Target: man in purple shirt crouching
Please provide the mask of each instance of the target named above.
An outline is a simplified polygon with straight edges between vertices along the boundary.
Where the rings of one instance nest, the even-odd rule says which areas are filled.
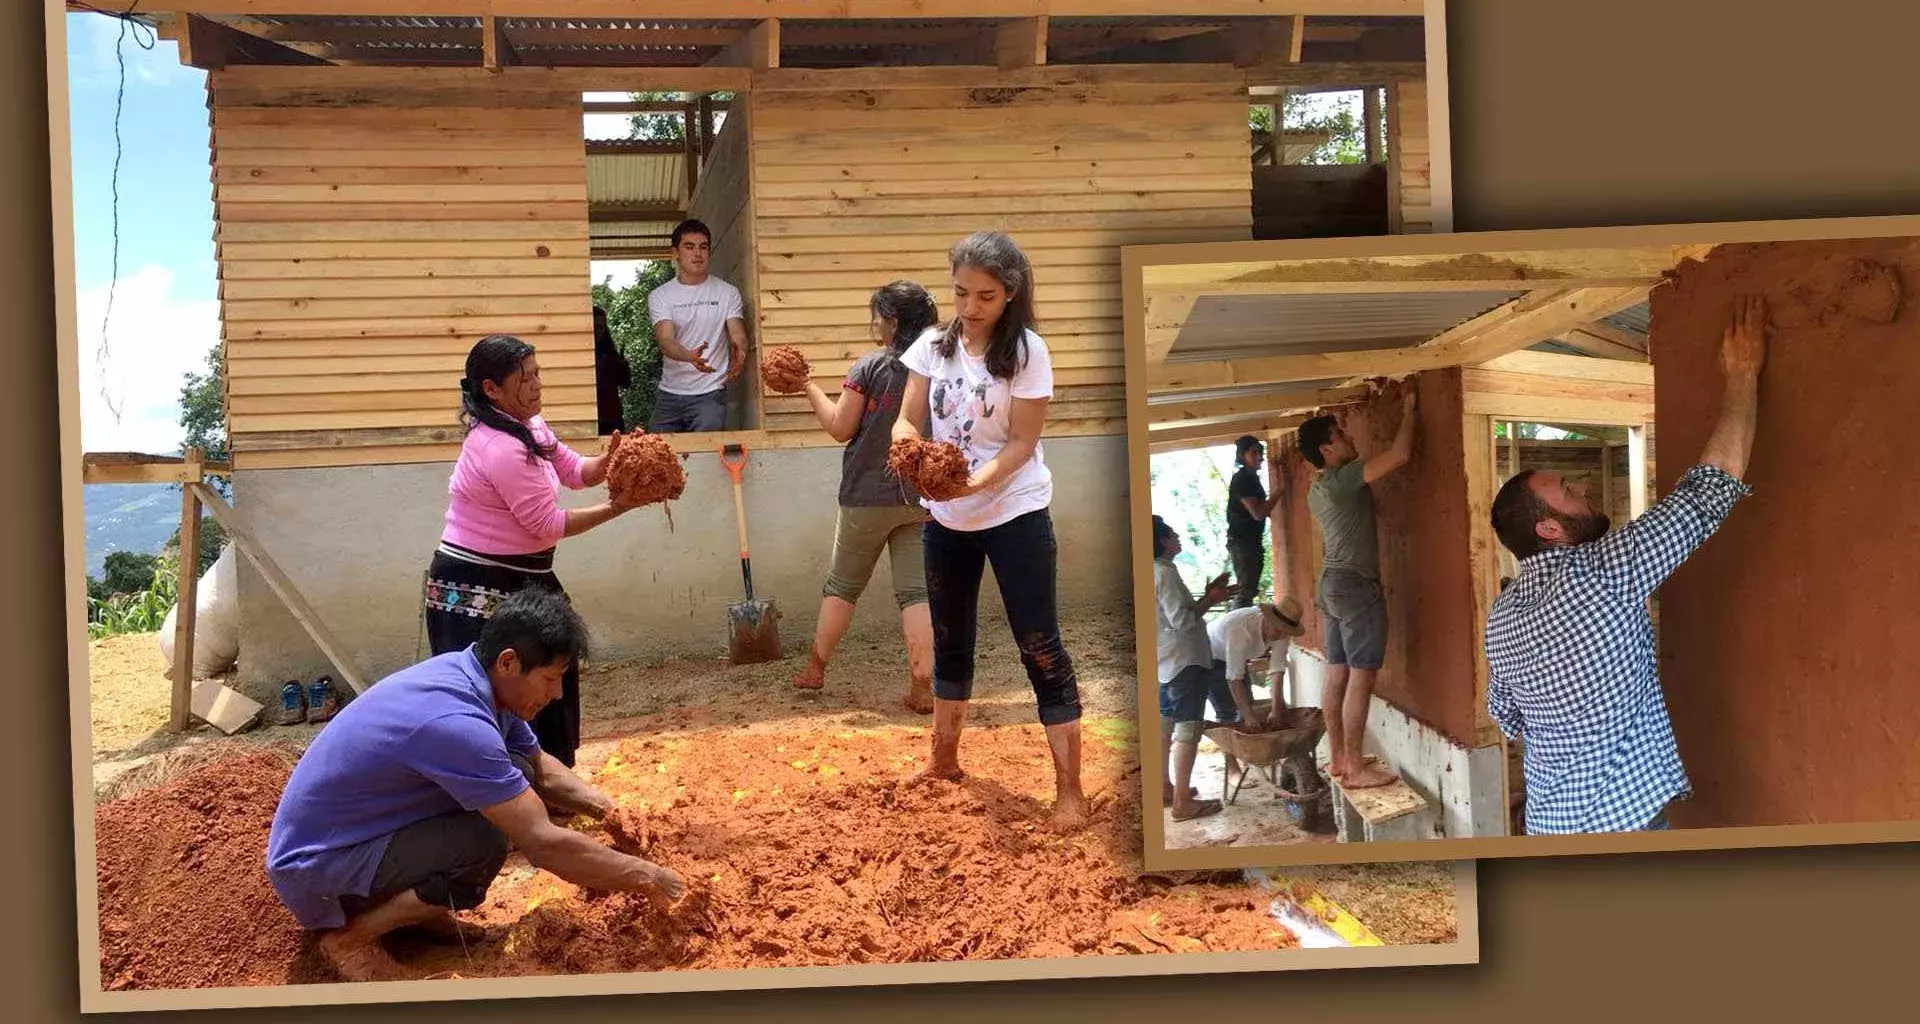
[[[454,913],[479,906],[512,848],[519,848],[533,865],[587,889],[640,892],[669,901],[679,898],[684,884],[673,872],[553,823],[548,810],[605,818],[613,802],[539,747],[527,721],[561,693],[562,676],[587,650],[587,629],[559,591],[529,588],[503,601],[474,646],[437,656],[382,679],[341,711],[311,743],[289,778],[270,828],[266,864],[271,884],[302,926],[320,933],[319,950],[346,982],[398,978],[399,966],[379,945],[382,935],[410,926],[451,942],[467,934]]]

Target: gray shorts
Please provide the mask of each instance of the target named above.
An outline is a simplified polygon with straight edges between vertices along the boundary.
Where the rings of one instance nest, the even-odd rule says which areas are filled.
[[[685,432],[716,432],[724,429],[727,407],[727,391],[723,388],[701,395],[681,395],[662,390],[657,394],[651,422],[647,428],[651,433]]]
[[[1316,604],[1323,618],[1325,651],[1329,665],[1346,665],[1359,670],[1379,670],[1384,661],[1387,621],[1383,594],[1378,581],[1358,573],[1333,570],[1322,573]]]

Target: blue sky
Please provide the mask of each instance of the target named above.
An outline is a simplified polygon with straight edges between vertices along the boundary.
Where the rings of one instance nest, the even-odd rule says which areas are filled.
[[[175,44],[123,28],[118,20],[98,14],[67,15],[77,303],[76,331],[81,359],[81,419],[85,450],[175,452],[181,440],[178,398],[185,373],[200,371],[219,333],[205,72],[180,65]],[[116,275],[112,254],[115,105],[119,78],[116,50],[126,62],[124,105],[120,116],[119,257]],[[597,137],[624,135],[624,117],[589,117],[585,134]],[[594,263],[593,279],[629,280],[636,266],[625,261]],[[114,283],[111,318],[107,317],[108,284]],[[617,94],[592,94],[596,98],[624,99]],[[106,355],[100,358],[104,327]]]
[[[98,14],[67,15],[77,305],[76,331],[80,349],[83,445],[89,450],[173,451],[180,442],[178,396],[184,373],[201,367],[218,334],[207,116],[203,72],[180,65],[174,44],[140,33],[154,48],[142,49],[131,26],[121,42],[121,22]],[[126,85],[120,127],[122,151],[119,181],[120,254],[111,321],[105,320],[107,286],[116,280],[112,257],[112,179],[118,45],[126,56]],[[98,358],[105,324],[107,358]]]

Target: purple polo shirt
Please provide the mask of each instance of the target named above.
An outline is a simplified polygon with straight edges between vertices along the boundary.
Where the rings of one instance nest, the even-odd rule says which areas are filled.
[[[351,701],[317,735],[291,773],[269,831],[266,867],[273,887],[304,928],[319,930],[341,927],[345,922],[340,896],[368,896],[378,866],[393,833],[413,823],[438,816],[476,810],[513,799],[528,788],[528,781],[508,755],[536,758],[539,745],[527,723],[495,707],[491,685],[472,645],[465,650],[437,656],[388,676]]]

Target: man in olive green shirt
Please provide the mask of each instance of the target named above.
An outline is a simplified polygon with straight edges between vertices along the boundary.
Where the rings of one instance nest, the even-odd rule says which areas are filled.
[[[1302,423],[1297,434],[1302,457],[1321,471],[1308,489],[1307,503],[1325,538],[1317,603],[1324,625],[1324,646],[1329,669],[1321,701],[1330,749],[1329,774],[1347,788],[1380,787],[1396,780],[1394,772],[1363,757],[1366,719],[1377,674],[1384,661],[1387,622],[1378,564],[1378,547],[1371,484],[1409,462],[1417,408],[1414,385],[1405,384],[1402,419],[1391,447],[1364,460],[1335,416],[1323,415]]]

